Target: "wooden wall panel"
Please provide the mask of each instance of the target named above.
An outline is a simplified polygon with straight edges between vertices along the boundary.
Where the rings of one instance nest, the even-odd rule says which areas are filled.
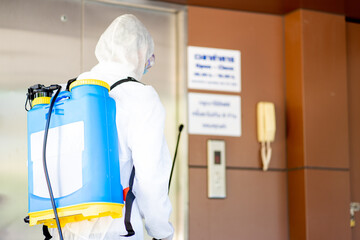
[[[349,221],[350,183],[349,178],[348,120],[346,57],[345,24],[345,18],[338,15],[305,10],[299,10],[285,16],[286,83],[288,136],[287,140],[289,176],[288,180],[290,240],[350,239],[351,235]]]
[[[289,169],[304,166],[305,157],[304,156],[304,137],[303,133],[304,129],[304,122],[303,113],[304,109],[303,96],[303,67],[302,35],[301,12],[297,11],[286,16],[284,25],[285,27],[285,48],[286,70],[286,105],[287,113],[286,117],[287,133],[287,159],[288,157],[287,165]]]
[[[215,48],[233,49],[241,51],[241,65],[242,89],[241,93],[230,93],[189,89],[190,92],[218,93],[232,95],[239,95],[241,99],[241,105],[242,137],[227,137],[196,135],[189,135],[189,239],[253,239],[286,240],[288,236],[287,216],[286,165],[285,107],[283,18],[278,16],[194,7],[188,7],[188,45]],[[206,143],[208,139],[222,139],[226,140],[227,172],[227,199],[207,199],[207,176]],[[256,118],[256,105],[258,101],[270,101],[275,102],[277,126],[275,141],[272,145],[273,156],[270,165],[270,171],[263,173],[260,157],[260,145],[257,141]]]
[[[350,189],[349,172],[345,171],[321,170],[310,169],[305,171],[306,218],[307,230],[307,240],[314,240],[324,239],[329,240],[347,240],[351,239],[350,223],[349,216]]]
[[[360,24],[352,23],[347,23],[347,58],[348,90],[349,116],[349,137],[350,161],[351,201],[354,202],[360,202],[360,146],[359,148],[360,139],[360,90]],[[355,217],[357,225],[352,230],[353,235],[352,240],[360,239],[360,213],[356,213]]]
[[[288,240],[287,223],[287,208],[286,199],[284,195],[286,191],[286,172],[273,172],[249,171],[227,170],[228,192],[227,199],[208,199],[206,186],[207,176],[207,170],[203,168],[190,168],[189,174],[191,179],[190,186],[189,223],[189,232],[190,240],[246,239]]]
[[[304,137],[306,152],[305,165],[310,166],[343,168],[349,168],[348,141],[347,82],[346,65],[346,37],[345,20],[344,16],[303,10],[301,11],[303,28],[302,37],[303,65],[304,106],[305,110],[304,117]]]
[[[288,171],[288,195],[289,217],[289,230],[290,240],[306,240],[307,233],[306,210],[305,180],[305,170],[302,169],[294,171]]]
[[[288,168],[307,166],[348,168],[348,135],[346,67],[345,18],[341,16],[302,10],[293,13],[286,16],[285,26],[286,50],[287,103],[288,153]]]

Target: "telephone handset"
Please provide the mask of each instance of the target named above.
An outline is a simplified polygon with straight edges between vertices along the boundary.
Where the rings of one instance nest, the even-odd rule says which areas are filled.
[[[271,157],[272,151],[270,146],[270,142],[273,142],[275,138],[276,127],[275,112],[275,108],[274,103],[268,102],[259,102],[257,105],[257,134],[258,140],[261,144],[261,154],[263,165],[263,170],[265,171],[268,169]]]

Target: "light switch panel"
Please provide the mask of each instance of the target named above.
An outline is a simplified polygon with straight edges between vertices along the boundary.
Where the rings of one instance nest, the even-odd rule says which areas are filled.
[[[208,170],[208,198],[226,198],[226,166],[225,141],[221,140],[208,140],[207,145]]]

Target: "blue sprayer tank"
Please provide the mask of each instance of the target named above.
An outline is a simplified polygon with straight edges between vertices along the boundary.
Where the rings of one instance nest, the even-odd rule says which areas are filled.
[[[98,80],[77,80],[70,85],[70,91],[62,91],[57,98],[52,112],[48,137],[46,155],[47,166],[59,217],[62,226],[67,223],[105,216],[110,216],[117,218],[122,216],[123,200],[123,191],[120,181],[120,174],[118,144],[115,101],[109,95],[109,84]],[[50,227],[56,227],[54,216],[44,173],[42,159],[44,130],[49,109],[50,97],[43,97],[39,96],[32,101],[33,108],[28,111],[27,117],[28,131],[28,184],[30,225],[44,224]]]

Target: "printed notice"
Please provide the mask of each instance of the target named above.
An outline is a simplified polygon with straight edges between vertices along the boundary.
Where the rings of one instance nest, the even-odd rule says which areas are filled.
[[[189,133],[192,134],[208,135],[231,136],[241,136],[241,101],[240,96],[214,94],[188,93],[188,99]]]
[[[237,92],[241,92],[241,56],[240,51],[236,50],[219,49],[211,48],[188,46],[188,88],[194,89],[211,90],[220,91]]]

